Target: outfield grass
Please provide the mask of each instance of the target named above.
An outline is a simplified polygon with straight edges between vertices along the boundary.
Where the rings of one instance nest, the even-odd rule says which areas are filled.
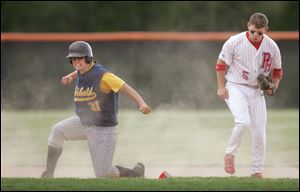
[[[1,178],[1,190],[36,191],[56,190],[77,191],[108,191],[112,190],[117,191],[223,191],[227,190],[244,191],[299,191],[299,179],[266,179],[260,180],[247,177],[229,177],[225,178],[211,177],[176,177],[164,180],[152,179],[98,179],[86,179],[70,178],[48,179],[18,178]]]

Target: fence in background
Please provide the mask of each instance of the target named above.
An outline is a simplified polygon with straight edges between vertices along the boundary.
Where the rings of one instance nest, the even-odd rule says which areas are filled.
[[[222,108],[227,106],[216,96],[217,86],[214,65],[224,42],[232,35],[239,32],[201,32],[197,33],[157,32],[118,32],[114,33],[1,33],[1,108],[34,109],[64,108],[68,106],[73,107],[73,96],[74,86],[63,87],[60,82],[60,78],[74,70],[65,58],[68,53],[68,47],[72,41],[81,40],[87,41],[92,45],[95,59],[101,63],[108,69],[119,76],[136,89],[142,95],[152,108],[167,107],[196,109],[211,108]],[[299,102],[299,85],[294,82],[299,82],[299,32],[268,32],[268,35],[276,41],[281,51],[283,64],[283,77],[276,97],[266,97],[268,107],[281,108],[298,108]],[[121,107],[128,108],[137,107],[125,96],[120,96]]]
[[[86,41],[222,41],[239,32],[101,32],[97,33],[1,33],[1,41],[39,41],[48,41],[46,42],[55,41],[75,41],[79,39]],[[293,31],[278,31],[274,32],[269,32],[266,34],[274,40],[299,40],[299,32]]]

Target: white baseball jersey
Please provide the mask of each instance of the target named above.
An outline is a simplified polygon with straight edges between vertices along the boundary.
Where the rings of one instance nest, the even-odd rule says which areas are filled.
[[[225,77],[227,81],[230,81],[234,83],[245,84],[256,87],[257,83],[256,79],[259,73],[262,73],[267,76],[273,68],[280,69],[281,67],[281,56],[280,51],[277,45],[271,38],[264,34],[263,39],[258,50],[251,44],[246,35],[246,31],[241,33],[233,36],[228,39],[223,46],[219,58],[224,61],[229,67],[229,68]]]
[[[266,129],[267,117],[266,104],[263,92],[257,86],[257,76],[261,73],[267,76],[271,72],[273,68],[281,69],[281,56],[280,51],[275,42],[266,35],[264,35],[261,43],[258,48],[251,43],[247,37],[247,32],[243,32],[229,38],[222,47],[222,51],[219,55],[219,59],[223,60],[229,67],[225,77],[227,81],[226,86],[229,97],[225,101],[233,115],[235,123],[228,147],[225,151],[225,154],[235,155],[242,142],[243,135],[248,128],[250,130],[252,139],[251,156],[252,160],[251,167],[251,173],[260,173],[263,171],[264,163],[264,157],[266,149]]]

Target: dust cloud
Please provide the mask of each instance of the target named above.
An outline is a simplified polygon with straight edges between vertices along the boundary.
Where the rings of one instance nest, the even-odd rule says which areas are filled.
[[[220,43],[204,42],[90,42],[93,49],[95,59],[105,66],[106,68],[120,77],[137,90],[153,108],[163,105],[170,105],[182,108],[218,108],[218,104],[215,103],[216,91],[216,80],[214,66],[221,47]],[[2,108],[9,109],[57,109],[72,106],[72,101],[74,85],[65,87],[59,82],[62,76],[74,71],[72,67],[65,58],[67,53],[68,43],[16,43],[12,45],[4,43],[3,56],[3,76],[1,80],[1,92]],[[129,102],[121,100],[123,108],[133,108],[133,105]],[[19,66],[26,60],[26,65]]]
[[[171,175],[183,176],[206,175],[224,176],[223,165],[223,156],[233,124],[233,119],[225,104],[216,97],[217,85],[214,66],[223,42],[92,42],[92,46],[94,51],[95,59],[101,63],[108,69],[120,77],[137,90],[154,112],[146,116],[140,113],[135,103],[124,94],[120,94],[120,106],[117,147],[114,159],[114,164],[120,164],[131,168],[140,161],[146,165],[146,177],[155,178],[163,170],[170,171]],[[65,59],[67,52],[68,43],[22,43],[5,47],[2,58],[3,64],[3,75],[1,81],[1,113],[1,176],[22,176],[39,177],[45,167],[47,151],[47,140],[52,126],[59,121],[70,116],[74,115],[73,95],[74,85],[65,87],[60,84],[60,78],[74,70]],[[56,173],[58,177],[94,177],[91,159],[86,141],[66,141],[63,153],[58,163]],[[248,168],[249,160],[248,147],[241,157],[242,175],[249,175]],[[19,116],[13,114],[9,115],[9,110],[15,110]],[[217,116],[223,120],[219,122],[211,117]],[[267,170],[273,169],[272,164]],[[20,66],[26,60],[26,65]]]

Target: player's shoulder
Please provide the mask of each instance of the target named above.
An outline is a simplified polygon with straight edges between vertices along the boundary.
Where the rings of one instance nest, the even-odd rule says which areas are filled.
[[[119,79],[120,79],[120,77],[112,72],[110,71],[106,71],[103,75],[102,79],[104,80]]]
[[[106,70],[106,68],[101,64],[97,62],[96,61],[93,65],[96,67],[94,68],[103,69],[101,70]]]
[[[226,44],[230,44],[233,45],[238,44],[245,40],[246,34],[246,32],[243,32],[236,34],[229,37],[229,38],[226,42]]]
[[[273,39],[268,36],[269,35],[264,34],[265,41],[269,44],[273,46],[278,47],[277,44]]]
[[[246,32],[245,31],[240,33],[239,33],[231,36],[230,38],[231,40],[235,40],[242,39],[246,37]]]
[[[113,77],[117,76],[113,73],[109,71],[105,71],[105,74],[104,72],[103,76],[108,77]]]

